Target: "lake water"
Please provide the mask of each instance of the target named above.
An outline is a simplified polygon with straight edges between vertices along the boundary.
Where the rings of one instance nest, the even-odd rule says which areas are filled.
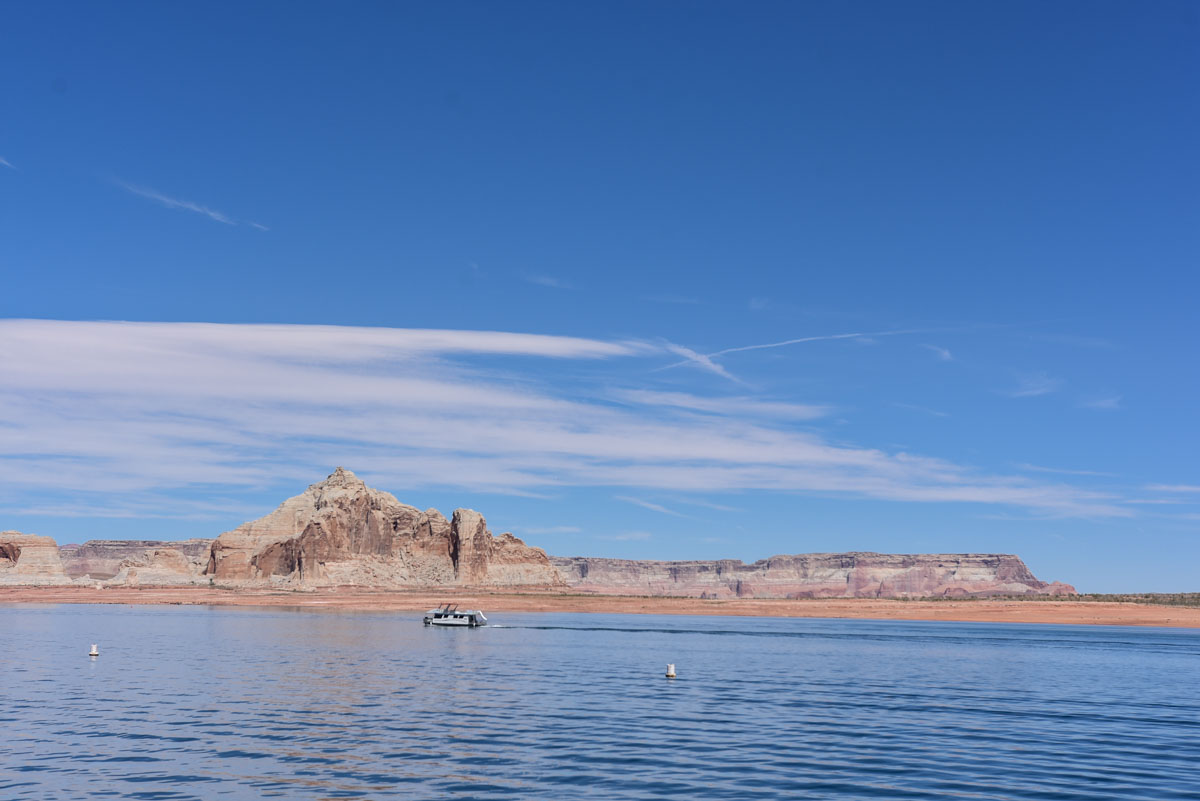
[[[581,614],[491,614],[495,627],[457,631],[422,627],[419,615],[282,609],[62,605],[0,607],[0,799],[737,799],[1200,799],[1200,630]],[[678,680],[663,678],[667,662],[677,663]],[[85,656],[92,641],[102,648],[98,660]]]

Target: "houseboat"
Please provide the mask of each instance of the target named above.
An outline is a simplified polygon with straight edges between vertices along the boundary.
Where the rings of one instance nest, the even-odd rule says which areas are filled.
[[[475,610],[459,610],[457,606],[448,603],[439,608],[428,611],[424,618],[424,625],[447,626],[477,627],[486,625],[487,619],[481,611]]]

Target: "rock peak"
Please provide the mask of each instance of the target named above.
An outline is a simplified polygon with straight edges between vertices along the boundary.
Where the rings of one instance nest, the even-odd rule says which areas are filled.
[[[326,479],[310,487],[310,489],[331,489],[335,488],[350,489],[366,488],[365,482],[360,479],[352,472],[340,466],[338,466]]]
[[[284,501],[273,513],[227,532],[211,543],[203,575],[218,581],[245,582],[247,586],[274,585],[405,587],[436,586],[561,586],[562,579],[544,552],[512,538],[494,539],[480,513],[463,509],[455,510],[452,523],[434,509],[427,513],[400,502],[389,493],[369,487],[350,471],[340,467],[321,482],[311,485],[306,492]]]

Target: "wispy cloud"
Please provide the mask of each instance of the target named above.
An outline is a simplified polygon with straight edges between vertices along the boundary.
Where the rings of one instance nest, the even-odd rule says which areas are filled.
[[[237,221],[222,212],[197,203],[172,197],[150,188],[122,182],[117,182],[118,186],[135,195],[155,202],[167,208],[181,209],[202,215],[214,221],[231,226],[239,225]],[[248,222],[250,226],[263,231],[269,230],[266,226],[256,222]]]
[[[688,296],[672,295],[648,295],[641,298],[642,300],[651,302],[667,304],[682,305],[697,305],[702,302],[697,298]]]
[[[922,347],[934,353],[940,361],[953,361],[954,357],[948,349],[936,345],[928,344],[922,344]]]
[[[1033,339],[1057,344],[1083,348],[1104,349],[1114,349],[1118,346],[1108,340],[1096,337],[1065,334],[1035,334],[1029,336]]]
[[[0,157],[0,165],[6,168],[15,170],[17,168],[4,158]]]
[[[871,334],[861,332],[841,334],[812,336],[775,342],[726,348],[708,355],[714,357],[735,353],[776,348],[812,342],[859,338],[869,336],[875,336],[881,334]]]
[[[673,516],[690,519],[689,516],[655,503],[632,497],[619,495],[613,497],[617,500],[638,506],[656,512]]]
[[[160,497],[156,500],[150,499],[110,499],[88,502],[51,503],[6,509],[8,514],[67,518],[123,519],[181,520],[196,521],[221,520],[233,517],[248,519],[262,512],[261,508],[241,502],[229,502],[218,500],[199,502],[175,498]]]
[[[527,273],[524,272],[520,274],[521,279],[527,283],[549,288],[564,290],[574,290],[575,286],[568,282],[559,278],[550,275]]]
[[[167,208],[183,209],[203,215],[214,221],[229,225],[237,225],[236,221],[221,212],[193,202],[170,197],[150,188],[121,183],[120,186],[135,195],[154,201]]]
[[[704,500],[692,498],[680,498],[679,502],[685,504],[710,509],[717,511],[732,513],[739,513],[744,510],[735,507],[719,504]]]
[[[699,364],[711,370],[723,368],[716,364],[715,359],[729,354],[777,348],[812,342],[844,340],[858,340],[866,344],[873,344],[872,337],[884,337],[927,332],[923,330],[912,329],[870,332],[861,332],[810,336],[774,342],[725,348],[708,354],[700,354],[694,351],[678,354],[687,356],[686,360],[666,365],[656,369],[660,371],[667,370],[690,364]]]
[[[722,349],[702,355],[712,359],[730,354],[784,347],[814,342],[844,340],[854,340],[862,344],[877,344],[875,338],[925,334],[932,334],[985,329],[1002,328],[1007,326],[977,324],[968,326],[954,327],[914,328],[877,331],[863,331],[801,337],[773,342],[732,347]],[[938,353],[940,358],[953,361],[953,356],[948,349],[933,345],[924,345]],[[663,366],[658,370],[666,370],[686,365],[695,361],[690,359]]]
[[[775,342],[726,348],[709,355],[714,356],[720,356],[732,353],[745,352],[766,349],[770,349],[814,342],[843,340],[847,339],[868,340],[875,337],[891,337],[927,333],[944,332],[949,329],[899,329],[882,331],[845,333],[826,335],[817,335],[791,339]]]
[[[1053,393],[1060,389],[1063,382],[1059,379],[1051,377],[1043,373],[1027,374],[1018,376],[1018,387],[1002,393],[1014,398],[1024,398],[1041,396]]]
[[[1104,477],[1115,477],[1115,474],[1111,473],[1089,470],[1055,468],[1026,463],[1019,463],[1014,466],[1020,470],[1043,473],[1079,476]]]
[[[700,353],[687,347],[667,342],[664,347],[670,352],[685,357],[685,361],[679,364],[691,363],[702,369],[715,374],[739,384],[746,383],[730,373],[722,366],[718,364],[709,356]]]
[[[549,527],[522,527],[518,533],[522,533],[536,535],[567,534],[582,533],[582,528],[574,526],[551,526]]]
[[[0,508],[15,508],[95,501],[97,508],[112,508],[119,500],[180,492],[227,493],[308,483],[337,463],[350,466],[377,486],[402,488],[451,487],[481,492],[537,494],[574,486],[620,488],[637,501],[650,490],[699,496],[747,490],[928,503],[972,503],[1016,507],[1041,515],[1094,517],[1132,514],[1114,494],[1016,475],[998,475],[933,457],[831,441],[814,431],[796,429],[790,409],[720,396],[642,397],[655,403],[614,404],[608,387],[621,365],[628,365],[622,384],[644,375],[640,360],[669,350],[660,344],[501,332],[308,326],[0,320]],[[580,380],[564,387],[558,360],[571,360]],[[524,357],[507,368],[505,356]]]
[[[1200,485],[1158,484],[1145,485],[1145,489],[1149,491],[1173,493],[1200,493]]]
[[[614,541],[642,541],[650,539],[653,535],[649,532],[643,531],[629,531],[613,535],[599,537],[599,539]]]
[[[1081,401],[1080,405],[1083,407],[1098,410],[1117,410],[1121,409],[1122,396],[1111,396],[1109,397]]]
[[[898,402],[894,402],[890,405],[899,408],[939,417],[949,417],[950,413],[923,406]]]
[[[670,407],[727,416],[769,417],[808,420],[824,417],[832,413],[830,407],[822,405],[765,401],[743,396],[735,397],[705,397],[688,393],[645,390],[619,390],[614,392],[615,397],[628,402],[644,405]]]

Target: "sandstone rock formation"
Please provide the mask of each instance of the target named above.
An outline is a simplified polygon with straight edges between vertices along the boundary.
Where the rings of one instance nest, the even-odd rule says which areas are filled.
[[[126,561],[143,567],[152,565],[158,557],[163,568],[173,572],[179,572],[176,568],[199,575],[207,564],[212,539],[191,539],[173,542],[150,540],[90,540],[80,545],[61,545],[59,551],[66,573],[72,577],[87,577],[93,579],[110,579],[118,575]],[[166,552],[177,553],[190,563],[184,568],[177,558]]]
[[[998,554],[934,554],[910,555],[855,553],[776,556],[749,564],[738,561],[641,561],[585,557],[553,558],[508,533],[493,537],[482,515],[470,509],[456,509],[450,521],[434,508],[423,511],[402,503],[388,493],[369,488],[352,473],[339,467],[331,476],[280,505],[273,513],[209,540],[195,539],[176,542],[96,540],[57,549],[52,538],[0,532],[0,584],[65,584],[100,580],[109,585],[180,585],[409,588],[436,587],[541,587],[601,594],[682,596],[706,598],[939,597],[1075,593],[1071,585],[1038,581],[1018,556]]]
[[[174,548],[149,548],[134,556],[122,560],[118,565],[118,572],[105,583],[118,586],[134,586],[155,585],[164,586],[195,585],[206,585],[210,582],[202,573],[207,564],[208,553],[197,555],[191,552]]]
[[[657,561],[575,557],[550,559],[574,591],[602,594],[680,596],[705,598],[952,597],[1040,594],[1074,594],[1074,587],[1056,582],[1049,584],[1038,580],[1018,556],[994,554],[939,554],[901,555],[870,553],[825,554],[775,556],[748,565],[738,560],[701,561]]]
[[[277,584],[311,586],[419,587],[426,586],[561,586],[561,579],[543,550],[530,547],[509,533],[493,538],[481,514],[467,509],[456,510],[450,522],[435,509],[422,511],[402,503],[388,493],[369,488],[352,473],[339,467],[330,477],[285,502],[271,514],[221,535],[212,544],[205,574],[219,584]]]
[[[69,584],[73,581],[65,572],[55,541],[49,537],[23,534],[16,531],[0,531],[0,585],[53,585]]]

